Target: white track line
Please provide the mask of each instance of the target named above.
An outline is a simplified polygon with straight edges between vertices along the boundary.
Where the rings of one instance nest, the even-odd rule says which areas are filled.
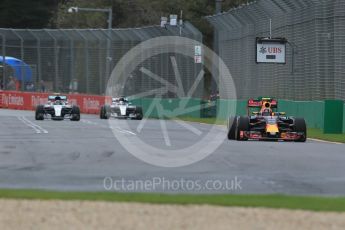
[[[42,127],[37,124],[36,124],[33,122],[29,120],[25,117],[23,115],[23,118],[25,121],[39,129],[44,133],[48,133],[48,131]]]
[[[41,133],[41,130],[34,126],[26,122],[23,118],[24,117],[16,117],[26,125],[31,128],[35,130],[33,131],[36,131],[37,134]]]
[[[89,120],[81,119],[82,122],[88,124],[92,125],[101,126],[100,124]]]
[[[340,142],[335,142],[318,139],[312,138],[307,138],[307,140],[310,140],[324,143],[335,144],[345,144]]]
[[[135,135],[137,134],[128,130],[117,127],[116,128],[118,131],[133,135]]]
[[[37,134],[42,133],[46,134],[49,132],[40,126],[27,119],[25,116],[20,116],[22,117],[16,117],[26,125],[29,127],[30,127],[35,130]]]
[[[114,127],[114,128],[110,126],[101,125],[101,124],[91,121],[83,119],[81,121],[86,124],[98,126],[104,128],[109,128],[113,130],[115,130],[121,133],[135,135],[137,134],[133,132],[125,129],[123,129],[119,127]]]
[[[193,126],[193,125],[187,123],[187,122],[177,119],[176,120],[172,120],[174,121],[183,127],[189,130],[195,134],[199,136],[202,134],[202,131],[201,131]]]

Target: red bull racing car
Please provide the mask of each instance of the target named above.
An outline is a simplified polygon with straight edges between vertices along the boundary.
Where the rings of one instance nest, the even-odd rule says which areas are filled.
[[[249,99],[247,104],[248,116],[236,116],[228,118],[228,139],[233,140],[250,140],[248,139],[257,140],[279,140],[301,142],[306,142],[307,136],[306,121],[302,118],[298,118],[285,116],[285,112],[277,112],[278,103],[277,100],[270,98],[261,98],[257,99]],[[253,111],[254,108],[257,111]]]

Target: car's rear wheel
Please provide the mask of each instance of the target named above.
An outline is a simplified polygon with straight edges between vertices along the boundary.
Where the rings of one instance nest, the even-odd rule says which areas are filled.
[[[39,105],[36,107],[35,116],[35,120],[44,120],[44,107],[43,105]]]
[[[104,104],[102,107],[101,105],[100,114],[100,119],[107,119],[106,116],[106,110]]]
[[[104,119],[109,119],[110,117],[111,111],[111,107],[108,105],[104,105]]]
[[[232,116],[228,118],[228,121],[227,125],[228,129],[228,133],[227,136],[229,140],[235,140],[236,136],[237,119],[237,116]]]
[[[245,116],[239,116],[237,117],[236,136],[236,140],[247,140],[249,139],[245,137],[241,137],[241,132],[251,131],[250,130],[250,121],[249,117]]]
[[[79,121],[80,119],[80,110],[78,106],[73,106],[72,109],[71,113],[71,117],[70,120],[73,121]]]
[[[306,124],[305,119],[301,118],[295,118],[294,123],[294,130],[295,132],[304,133],[304,137],[303,135],[300,139],[294,141],[299,142],[305,142],[307,138],[307,128]]]

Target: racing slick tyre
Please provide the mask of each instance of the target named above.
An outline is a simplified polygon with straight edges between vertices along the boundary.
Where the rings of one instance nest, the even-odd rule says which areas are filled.
[[[73,121],[79,121],[80,119],[80,108],[77,106],[73,106],[72,109],[71,113],[71,117],[70,120]]]
[[[109,105],[105,105],[104,107],[105,113],[105,119],[109,119],[111,115],[111,107]]]
[[[44,120],[44,107],[43,105],[39,105],[36,107],[35,116],[35,120]]]
[[[103,105],[100,110],[100,119],[108,119],[109,118],[108,115],[107,110],[105,105]]]
[[[227,136],[229,140],[235,140],[236,136],[236,131],[237,121],[237,117],[239,116],[232,116],[228,118],[228,124],[227,122],[228,131]]]
[[[138,120],[142,120],[143,116],[143,114],[142,107],[137,107],[136,110],[136,118],[134,119]]]
[[[295,118],[294,123],[294,131],[297,132],[304,133],[304,136],[297,140],[294,141],[296,142],[305,142],[307,138],[307,129],[305,120],[302,118]]]
[[[241,131],[250,131],[250,121],[249,117],[245,116],[239,116],[237,117],[236,128],[236,140],[240,141],[241,140],[245,141],[249,139],[245,137],[243,137],[241,139]]]

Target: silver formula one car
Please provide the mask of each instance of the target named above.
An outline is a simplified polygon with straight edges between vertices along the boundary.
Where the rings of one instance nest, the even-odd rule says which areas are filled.
[[[123,118],[127,119],[128,118],[133,119],[140,120],[143,118],[143,114],[142,107],[133,105],[129,102],[127,98],[123,97],[118,97],[120,98],[112,98],[112,103],[109,105],[103,105],[100,110],[100,118],[103,119],[109,119],[110,117],[119,118]]]
[[[80,119],[80,109],[79,107],[75,105],[71,105],[68,103],[67,96],[62,96],[50,95],[52,96],[48,96],[48,101],[47,103],[43,105],[39,105],[36,107],[35,118],[37,120],[43,120],[46,118],[50,118],[53,120],[63,120],[66,118],[71,120],[72,121],[79,121]]]

